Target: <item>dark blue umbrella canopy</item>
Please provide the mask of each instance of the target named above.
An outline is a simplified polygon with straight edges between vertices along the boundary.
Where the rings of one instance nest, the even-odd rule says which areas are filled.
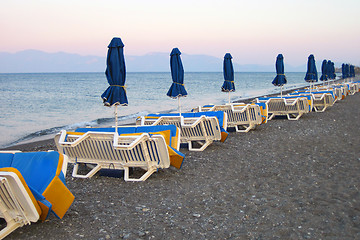
[[[107,80],[110,85],[101,96],[104,102],[104,106],[121,105],[127,105],[128,103],[125,88],[125,79],[126,75],[125,62],[123,51],[124,45],[120,38],[113,38],[110,43],[108,47],[107,60],[107,67],[105,73]]]
[[[328,68],[331,67],[327,64],[327,60],[325,58],[322,63],[321,70],[322,74],[320,78],[321,81],[327,81],[328,79]]]
[[[221,89],[224,92],[233,92],[235,91],[234,78],[234,73],[232,61],[232,57],[230,53],[226,53],[224,57],[223,67],[224,81],[224,82]]]
[[[350,76],[350,65],[349,64],[345,64],[345,66],[346,78],[349,78]]]
[[[355,77],[355,67],[352,65],[350,65],[350,77]]]
[[[278,54],[276,61],[275,67],[276,65],[276,71],[277,75],[272,82],[273,85],[278,86],[282,86],[287,83],[287,81],[286,77],[284,73],[284,69],[283,56],[282,54]]]
[[[167,96],[171,97],[172,98],[183,97],[187,96],[187,91],[185,90],[184,83],[184,71],[181,59],[180,57],[181,53],[178,48],[173,48],[171,53],[170,56],[170,65],[172,78],[173,82],[167,94]]]
[[[318,80],[317,70],[316,68],[315,59],[313,54],[312,54],[308,57],[307,70],[306,75],[304,79],[305,79],[306,82],[317,82]]]
[[[330,76],[331,79],[335,79],[336,77],[335,71],[335,67],[334,62],[331,62],[330,69],[331,73],[330,71],[331,75]]]
[[[328,59],[327,66],[327,73],[328,79],[335,79],[336,76],[335,71],[335,67],[333,62],[329,60]]]
[[[347,65],[343,63],[342,66],[342,77],[343,79],[347,78],[346,66]]]

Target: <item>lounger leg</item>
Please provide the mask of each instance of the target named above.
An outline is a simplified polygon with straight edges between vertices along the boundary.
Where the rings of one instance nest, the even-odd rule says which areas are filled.
[[[253,127],[250,123],[249,125],[237,125],[235,126],[236,132],[247,132],[254,128],[254,125]],[[241,129],[238,127],[243,126],[244,129]]]
[[[7,226],[0,231],[0,239],[2,239],[4,238],[16,229],[24,225],[20,223],[15,221],[12,217],[10,217],[6,211],[1,214],[3,214],[5,221],[6,219]]]
[[[90,171],[85,175],[78,174],[78,168],[79,164],[78,163],[74,164],[74,166],[72,175],[73,177],[84,178],[89,178],[96,174],[101,168],[101,164],[100,166],[99,164]]]
[[[148,169],[148,170],[142,177],[138,179],[132,178],[129,177],[129,167],[124,167],[124,180],[127,181],[136,181],[136,182],[140,181],[144,181],[148,178],[155,172],[158,170],[156,168],[152,168]]]
[[[322,107],[322,108],[320,107],[316,107],[314,106],[315,111],[318,112],[324,112],[326,108],[327,107]]]
[[[303,114],[299,114],[294,118],[289,116],[292,115],[296,115],[294,114],[287,114],[288,121],[289,120],[294,120],[294,121],[299,119],[302,115]]]
[[[268,113],[268,120],[267,118],[268,122],[270,120],[272,120],[272,119],[275,115],[272,113]],[[270,115],[270,116],[269,117],[269,115]]]
[[[209,145],[213,142],[208,140],[199,148],[193,148],[192,145],[192,141],[189,141],[188,143],[188,147],[189,151],[202,151],[209,146]]]

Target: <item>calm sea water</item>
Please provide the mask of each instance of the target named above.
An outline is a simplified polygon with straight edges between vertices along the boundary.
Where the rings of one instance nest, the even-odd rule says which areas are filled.
[[[69,130],[85,126],[109,126],[114,124],[114,108],[104,107],[100,96],[108,86],[105,73],[25,73],[23,74],[0,74],[0,130],[1,134],[0,147],[7,146],[28,141],[38,140],[45,137],[49,138],[62,129]],[[169,98],[166,94],[172,82],[170,73],[127,73],[126,81],[129,106],[118,108],[120,123],[134,123],[134,118],[141,115],[164,111],[176,111],[178,104],[177,100]],[[228,102],[228,94],[220,91],[223,81],[223,73],[185,73],[184,81],[188,96],[180,100],[183,112],[188,111],[193,107],[209,103],[220,104]],[[276,73],[235,73],[235,80],[236,92],[231,93],[231,101],[279,92],[281,89],[270,84]],[[303,80],[306,73],[287,73],[288,84],[284,86],[285,90],[309,85]]]

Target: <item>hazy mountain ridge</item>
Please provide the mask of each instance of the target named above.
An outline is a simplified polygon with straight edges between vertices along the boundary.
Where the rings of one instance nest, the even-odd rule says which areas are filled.
[[[38,50],[26,50],[15,53],[0,52],[0,73],[23,73],[46,72],[101,72],[105,71],[106,65],[106,57],[94,56],[84,56],[76,54],[61,52],[53,53],[49,53]],[[169,53],[162,53],[156,52],[147,54],[140,56],[133,56],[129,55],[125,56],[126,66],[128,72],[170,72],[169,57]],[[185,71],[190,72],[222,72],[223,64],[224,59],[206,55],[192,55],[183,53],[181,56]],[[233,62],[234,70],[240,72],[275,72],[275,63],[271,65],[244,64],[243,65]],[[285,64],[285,71],[292,72],[306,72],[306,64],[295,67]]]

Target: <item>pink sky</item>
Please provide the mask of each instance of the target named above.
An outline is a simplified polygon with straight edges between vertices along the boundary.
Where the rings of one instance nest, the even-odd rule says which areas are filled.
[[[357,17],[360,7],[360,0],[271,0],[261,0],[253,1],[231,0],[216,1],[208,0],[184,0],[180,1],[162,0],[103,1],[97,0],[60,0],[44,1],[12,0],[3,2],[0,11],[0,52],[15,52],[27,49],[36,49],[48,52],[56,52],[61,51],[86,55],[105,56],[108,44],[113,36],[121,37],[125,45],[125,55],[143,55],[150,52],[170,52],[173,47],[177,47],[185,54],[204,54],[222,58],[226,52],[230,52],[237,63],[244,64],[273,64],[278,53],[282,53],[287,63],[293,65],[300,65],[305,63],[309,54],[314,54],[317,62],[325,58],[337,62],[348,62],[360,66],[360,22]]]

